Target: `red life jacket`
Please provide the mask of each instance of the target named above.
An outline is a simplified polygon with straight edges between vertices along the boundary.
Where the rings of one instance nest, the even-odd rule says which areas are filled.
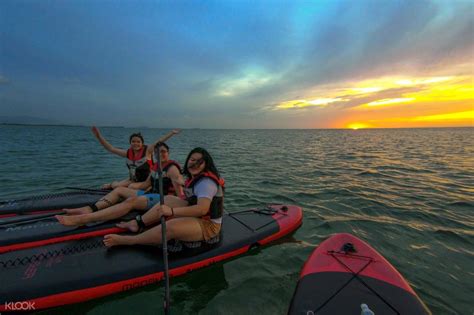
[[[162,164],[163,180],[163,195],[172,194],[176,193],[171,179],[167,175],[167,170],[173,165],[177,167],[179,172],[182,172],[180,164],[173,160],[169,160]],[[158,167],[158,163],[153,163],[151,169],[151,184],[152,184],[150,192],[153,193],[159,193]]]
[[[131,147],[127,151],[127,159],[126,164],[129,170],[129,179],[135,182],[140,182],[145,181],[150,173],[150,167],[148,163],[146,157],[146,153],[147,147],[145,144],[136,156]]]
[[[213,219],[220,219],[223,215],[224,207],[223,202],[224,198],[225,182],[223,178],[219,178],[218,176],[211,172],[204,172],[190,179],[186,179],[184,192],[185,190],[186,199],[189,205],[197,205],[197,197],[194,192],[194,186],[201,180],[205,178],[209,178],[215,182],[218,187],[217,194],[213,197],[208,213],[200,218],[208,220]]]

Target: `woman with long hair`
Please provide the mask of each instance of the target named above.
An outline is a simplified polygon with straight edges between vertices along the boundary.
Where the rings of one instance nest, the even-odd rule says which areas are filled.
[[[190,152],[186,160],[184,173],[187,177],[184,190],[186,198],[184,200],[174,196],[165,196],[165,205],[156,204],[142,216],[137,216],[135,220],[118,224],[119,227],[126,228],[133,232],[141,232],[151,225],[159,221],[162,216],[171,217],[166,224],[166,236],[168,240],[172,239],[184,241],[206,241],[218,236],[221,230],[223,211],[224,181],[220,176],[211,156],[205,149],[197,147]],[[105,246],[145,244],[154,245],[163,243],[160,224],[136,235],[127,235],[109,234],[104,237]]]

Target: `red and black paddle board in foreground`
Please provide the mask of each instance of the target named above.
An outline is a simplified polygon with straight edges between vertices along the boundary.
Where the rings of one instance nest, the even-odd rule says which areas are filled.
[[[431,313],[402,276],[392,265],[375,250],[366,243],[352,235],[343,233],[334,235],[320,244],[306,262],[302,270],[289,310],[289,314],[332,314],[361,314],[361,304],[366,304],[371,311],[377,315],[404,314],[431,314]]]
[[[0,255],[0,312],[19,310],[39,310],[69,304],[77,303],[154,283],[161,280],[164,274],[162,251],[158,247],[146,246],[122,246],[109,249],[105,248],[102,241],[103,237],[93,237],[77,240],[76,239],[6,252]],[[263,245],[289,234],[297,229],[302,224],[302,210],[298,206],[273,205],[260,208],[224,214],[222,232],[219,241],[212,244],[176,243],[169,244],[169,276],[177,276],[244,253],[254,246]]]

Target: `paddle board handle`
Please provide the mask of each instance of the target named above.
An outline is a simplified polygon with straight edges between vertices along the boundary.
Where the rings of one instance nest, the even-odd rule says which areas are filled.
[[[369,309],[369,308],[366,303],[365,305],[364,303],[360,305],[361,309],[361,315],[375,315],[373,311]]]

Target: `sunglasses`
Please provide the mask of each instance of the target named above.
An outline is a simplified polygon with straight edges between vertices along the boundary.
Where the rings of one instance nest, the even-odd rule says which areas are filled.
[[[186,167],[191,168],[195,168],[199,167],[203,162],[204,164],[204,159],[200,158],[202,159],[194,160],[196,161],[189,160],[188,162],[188,166]]]

